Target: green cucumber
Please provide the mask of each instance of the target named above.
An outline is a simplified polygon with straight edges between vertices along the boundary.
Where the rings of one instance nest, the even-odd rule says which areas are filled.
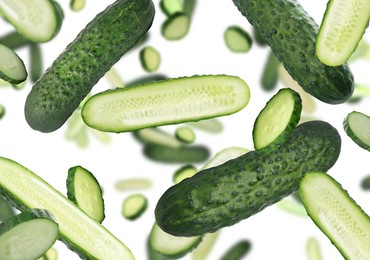
[[[4,45],[0,45],[0,60],[2,61],[0,64],[0,78],[10,83],[14,84],[18,84],[26,80],[26,79],[28,75],[24,64],[21,58],[11,49]]]
[[[84,8],[86,4],[85,0],[70,0],[70,9],[75,12],[79,12],[80,11]]]
[[[252,244],[251,243],[249,240],[241,240],[228,249],[221,258],[221,260],[239,260],[243,258],[251,249]]]
[[[30,77],[32,81],[32,82],[36,82],[41,76],[43,72],[43,65],[41,48],[40,48],[39,44],[32,43],[31,45],[30,43]]]
[[[1,119],[5,116],[6,112],[6,109],[4,105],[0,104],[0,119]]]
[[[204,165],[200,170],[202,170],[220,165],[224,163],[229,160],[234,159],[250,151],[246,148],[233,146],[224,149],[218,152],[206,163]]]
[[[329,66],[338,66],[348,61],[349,58],[357,47],[369,24],[370,14],[370,0],[358,0],[354,1],[342,0],[329,0],[327,6],[317,37],[316,46],[317,55],[321,62]]]
[[[102,191],[100,186],[98,182],[91,172],[84,168],[80,166],[75,166],[68,169],[67,186],[67,194],[68,198],[82,209],[88,215],[100,223],[104,220],[105,216],[104,211],[104,201],[102,195]]]
[[[92,88],[105,73],[144,35],[151,26],[154,16],[154,7],[151,0],[117,0],[106,9],[95,17],[79,34],[75,39],[54,62],[41,78],[33,87],[27,98],[25,106],[25,116],[28,123],[33,129],[43,132],[51,132],[61,127],[80,103],[88,94]],[[108,26],[112,30],[107,30]]]
[[[59,225],[60,234],[59,239],[66,244],[69,248],[77,253],[82,259],[134,259],[134,257],[129,249],[119,240],[114,236],[104,227],[86,214],[76,205],[42,179],[28,169],[14,161],[0,156],[0,193],[13,203],[19,210],[24,210],[28,208],[42,208],[51,212]]]
[[[331,104],[336,104],[343,103],[351,97],[354,87],[353,76],[347,64],[335,67],[324,65],[317,57],[315,48],[318,26],[297,1],[293,0],[232,0],[239,10],[260,33],[266,41],[278,59],[282,62],[289,73],[299,84],[305,91],[322,101]]]
[[[197,5],[197,0],[183,0],[183,12],[191,19],[194,13],[196,5]]]
[[[311,237],[307,240],[306,244],[306,248],[308,259],[309,260],[321,260],[323,259],[322,256],[319,244],[316,238],[312,237]]]
[[[17,259],[28,260],[33,260],[40,257],[49,249],[53,246],[59,235],[59,227],[54,217],[49,211],[42,209],[34,209],[30,210],[25,210],[21,213],[10,218],[0,224],[0,259],[7,260]]]
[[[9,218],[15,215],[15,212],[13,208],[8,201],[6,201],[0,194],[0,223]]]
[[[106,73],[104,76],[108,81],[113,88],[121,88],[126,86],[125,82],[123,80],[117,70],[113,67],[110,67],[112,68],[108,71]]]
[[[312,220],[323,233],[329,238],[331,242],[339,251],[345,259],[367,259],[370,255],[370,217],[362,210],[337,181],[327,174],[323,172],[311,172],[304,176],[299,185],[299,189],[303,204],[306,209],[308,214]]]
[[[176,170],[173,175],[173,182],[176,184],[187,178],[191,177],[197,173],[198,172],[197,168],[194,165],[188,164],[186,165],[185,165]]]
[[[349,113],[343,122],[343,126],[346,133],[354,142],[362,148],[366,150],[370,151],[370,117],[360,112],[354,111],[350,113]]]
[[[256,118],[253,129],[253,139],[255,150],[261,150],[273,142],[280,143],[284,142],[287,137],[295,128],[299,122],[302,109],[302,102],[298,93],[291,89],[287,88],[280,90],[268,101],[266,105]]]
[[[151,74],[140,77],[128,82],[126,85],[126,87],[129,87],[137,85],[145,84],[151,82],[165,80],[169,78],[166,75],[157,73],[159,74]]]
[[[260,82],[261,82],[261,85],[264,90],[269,91],[273,90],[276,86],[278,82],[278,71],[280,63],[278,59],[272,51],[270,51],[266,60],[262,74]]]
[[[187,126],[182,126],[175,129],[175,136],[177,139],[183,143],[187,144],[191,144],[195,142],[196,137],[195,133],[193,129]]]
[[[249,34],[248,32],[247,32],[239,26],[234,25],[232,26],[227,27],[224,33],[224,40],[226,45],[230,51],[237,53],[245,53],[249,51],[252,45],[252,39]]]
[[[361,186],[363,190],[370,190],[370,175],[369,175],[365,177],[364,177],[361,182]]]
[[[341,146],[341,140],[337,130],[327,123],[322,121],[311,121],[298,126],[283,144],[277,144],[268,154],[261,151],[252,151],[219,166],[204,170],[172,187],[167,190],[158,201],[155,211],[156,222],[166,232],[176,236],[195,236],[215,231],[223,227],[230,226],[257,213],[292,193],[298,189],[299,182],[306,172],[317,170],[326,171],[332,167],[338,158]]]
[[[13,31],[5,35],[0,38],[0,44],[4,45],[11,49],[15,50],[29,45],[32,42],[25,38],[16,31]]]
[[[42,0],[36,1],[20,0],[16,1],[10,0],[4,0],[0,2],[0,11],[4,16],[8,22],[12,24],[18,32],[30,41],[41,43],[50,41],[60,30],[64,16],[61,8],[57,2],[53,0]]]
[[[148,201],[146,197],[142,194],[133,194],[125,198],[122,204],[122,211],[121,209],[122,214],[126,219],[131,220],[135,220],[137,219],[144,213],[148,206]]]
[[[211,233],[205,234],[207,235],[202,236],[202,240],[200,244],[192,251],[191,255],[191,259],[194,260],[201,260],[208,259],[207,257],[214,246],[221,232],[219,231],[217,232]]]
[[[166,16],[170,16],[178,12],[183,12],[183,5],[182,0],[160,0],[160,8],[162,11]]]
[[[147,128],[139,130],[133,132],[133,136],[140,142],[145,145],[148,144],[152,144],[166,146],[174,148],[179,148],[183,146],[182,142],[181,142],[172,135],[158,128]]]
[[[187,34],[189,30],[190,26],[190,19],[186,14],[181,12],[178,12],[168,17],[163,24],[162,23],[161,30],[162,36],[166,39],[171,41],[183,39]]]
[[[196,121],[209,118],[227,115],[237,112],[246,106],[249,102],[250,94],[248,85],[240,78],[235,76],[221,75],[204,75],[202,76],[197,76],[177,78],[163,81],[152,82],[142,85],[138,85],[128,88],[120,88],[99,93],[91,97],[85,104],[82,109],[82,116],[85,123],[92,128],[103,131],[112,132],[123,132],[164,125],[175,124],[191,121]]]
[[[151,180],[143,178],[136,178],[132,179],[126,179],[117,181],[114,186],[117,191],[129,191],[143,189],[148,189],[152,187],[152,183]]]
[[[139,54],[140,56],[140,61],[142,66],[145,71],[150,72],[154,72],[158,69],[160,65],[161,59],[160,53],[154,48],[150,46],[147,46],[141,50]]]

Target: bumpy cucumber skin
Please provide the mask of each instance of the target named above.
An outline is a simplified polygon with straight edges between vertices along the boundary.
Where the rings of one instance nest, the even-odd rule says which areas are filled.
[[[206,169],[170,188],[164,193],[157,204],[155,211],[156,222],[164,231],[176,236],[195,236],[215,231],[223,227],[230,226],[261,211],[266,207],[297,191],[300,181],[306,172],[315,171],[327,171],[333,166],[339,156],[341,145],[341,139],[336,129],[326,122],[318,121],[311,121],[298,126],[283,144],[276,144],[269,154],[259,151],[252,151],[217,167]]]
[[[97,15],[55,61],[42,77],[33,87],[27,98],[25,106],[25,116],[28,123],[33,129],[43,132],[51,132],[61,127],[68,118],[92,88],[98,81],[121,57],[125,53],[146,33],[151,26],[155,12],[153,4],[151,0],[118,0],[102,12]]]
[[[338,104],[343,103],[349,99],[353,93],[354,87],[353,76],[347,64],[335,67],[325,66],[318,58],[316,54],[316,41],[317,33],[319,28],[315,22],[306,12],[298,2],[293,0],[232,0],[239,10],[260,33],[277,57],[282,63],[291,76],[295,79],[304,90],[321,101],[331,104]]]

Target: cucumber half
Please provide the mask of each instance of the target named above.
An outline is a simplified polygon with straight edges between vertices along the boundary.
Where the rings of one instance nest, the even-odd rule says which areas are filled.
[[[27,72],[25,66],[23,62],[20,58],[13,50],[9,48],[4,45],[0,44],[0,61],[1,59],[0,68],[0,78],[10,83],[14,84],[18,84],[26,80],[27,76]]]
[[[179,12],[169,16],[162,25],[161,30],[161,32],[164,38],[168,40],[179,40],[186,36],[189,30],[190,26],[190,19],[185,13]]]
[[[308,214],[314,222],[338,249],[345,259],[367,259],[370,255],[370,218],[356,203],[342,187],[340,184],[327,174],[319,172],[313,172],[305,175],[301,181],[299,187],[301,197]]]
[[[344,129],[348,136],[357,144],[364,149],[370,151],[370,117],[360,112],[354,111],[350,113],[349,113],[347,117],[344,119],[343,124]]]
[[[8,219],[4,222],[0,224],[0,259],[12,259],[33,260],[40,257],[49,249],[53,246],[59,235],[59,228],[53,216],[49,211],[42,209],[33,209],[31,210],[26,210],[19,214]]]
[[[328,3],[317,37],[316,48],[317,55],[321,62],[329,66],[338,66],[344,64],[355,50],[359,43],[369,24],[370,14],[370,0],[358,0],[354,1],[344,0],[330,0]]]
[[[251,37],[245,30],[238,26],[230,26],[225,30],[224,35],[224,40],[226,45],[230,51],[237,53],[245,53],[249,51],[252,45],[252,39]]]

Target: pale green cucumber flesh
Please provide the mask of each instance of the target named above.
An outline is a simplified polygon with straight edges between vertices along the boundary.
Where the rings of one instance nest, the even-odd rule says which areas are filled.
[[[148,72],[154,72],[158,69],[160,65],[161,59],[159,52],[154,48],[150,46],[146,46],[148,47],[143,48],[140,53],[140,59],[142,67]]]
[[[1,59],[0,68],[0,78],[8,82],[13,84],[17,84],[22,82],[26,80],[27,76],[27,72],[24,64],[20,57],[11,49],[7,47],[4,45],[0,44],[0,61]]]
[[[343,124],[344,129],[348,136],[357,144],[364,149],[370,151],[370,117],[360,112],[354,111],[350,113],[349,113],[347,117],[344,119]]]
[[[330,0],[327,5],[327,8],[322,21],[318,34],[316,44],[316,50],[318,58],[325,64],[329,66],[339,66],[347,61],[358,45],[369,24],[370,14],[370,1],[366,0],[358,0],[354,1],[342,0]]]
[[[102,92],[91,97],[85,104],[82,109],[82,115],[83,119],[87,125],[98,130],[112,132],[123,132],[132,131],[155,126],[174,124],[193,121],[232,114],[244,108],[249,102],[250,94],[248,85],[239,77],[223,75],[205,75],[179,78],[168,80],[149,83],[133,87]]]
[[[197,173],[198,172],[197,168],[193,165],[188,164],[190,165],[185,165],[176,170],[173,175],[173,182],[176,184],[187,178],[191,177]]]
[[[87,215],[76,205],[31,171],[17,163],[1,156],[0,161],[0,192],[15,205],[18,209],[23,210],[27,208],[41,208],[46,209],[52,213],[59,225],[60,234],[59,239],[66,244],[69,248],[77,253],[82,259],[134,259],[134,257],[128,248],[105,228]]]
[[[58,225],[51,213],[43,209],[24,210],[23,212],[8,219],[4,222],[0,224],[0,259],[12,259],[33,260],[38,258],[44,254],[56,241],[59,235],[59,230]]]
[[[37,42],[46,42],[52,39],[60,30],[63,18],[60,8],[54,0],[44,0],[34,1],[20,0],[16,1],[10,0],[4,0],[0,2],[0,10],[8,21],[15,27],[17,31],[30,41]]]
[[[291,89],[287,88],[281,90],[269,100],[256,119],[253,130],[253,141],[256,150],[259,150],[274,142],[283,142],[287,135],[288,135],[292,132],[299,122],[302,109],[302,102],[298,93]]]
[[[142,194],[133,194],[125,198],[125,199],[122,204],[122,215],[126,218],[130,220],[135,220],[138,218],[144,213],[148,206],[148,201],[146,197]]]
[[[185,37],[187,34],[189,30],[190,24],[190,19],[186,14],[182,13],[176,13],[167,18],[167,20],[162,24],[161,28],[161,32],[164,38],[168,40],[179,40]]]
[[[105,216],[104,211],[104,204],[101,187],[95,177],[86,169],[80,166],[71,167],[68,171],[67,184],[67,195],[69,199],[75,203],[88,215],[93,218],[100,223],[104,220]]]
[[[328,175],[322,172],[313,172],[305,175],[301,181],[299,188],[302,200],[308,214],[313,221],[337,248],[346,259],[367,259],[370,255],[370,218],[356,203],[341,186],[341,185]]]
[[[224,35],[224,40],[226,44],[227,47],[233,52],[239,53],[243,53],[248,52],[251,47],[252,43],[252,39],[248,33],[245,30],[238,26],[230,26],[225,30]]]
[[[222,150],[216,153],[200,170],[202,170],[220,165],[230,160],[238,157],[250,151],[246,148],[233,146],[234,147],[229,147]]]
[[[70,0],[70,7],[72,11],[76,12],[80,11],[85,7],[86,3],[86,1],[84,0]]]
[[[148,189],[152,187],[152,182],[150,179],[142,178],[135,178],[131,179],[126,179],[117,181],[114,186],[117,191],[131,191],[143,189]]]
[[[171,147],[174,148],[179,148],[183,145],[180,141],[176,139],[176,137],[160,129],[156,128],[147,128],[139,130],[133,132],[134,137],[140,142],[143,144],[154,144]]]
[[[170,16],[178,12],[182,12],[184,11],[183,8],[182,0],[161,0],[160,3],[160,7],[162,11],[163,11],[165,15]]]
[[[183,143],[187,144],[191,144],[195,142],[196,137],[195,133],[192,128],[185,126],[180,126],[182,127],[178,127],[175,132],[175,137],[180,141]]]
[[[307,254],[309,260],[321,260],[323,259],[319,243],[317,239],[313,237],[311,237],[307,240],[306,244],[306,248]]]

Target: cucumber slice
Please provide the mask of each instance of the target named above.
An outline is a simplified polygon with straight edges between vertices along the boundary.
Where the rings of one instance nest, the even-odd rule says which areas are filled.
[[[175,132],[175,137],[180,141],[186,144],[191,144],[195,142],[196,137],[195,133],[192,128],[185,126],[181,126],[183,127],[178,127]]]
[[[230,148],[226,148],[215,154],[213,158],[208,161],[200,170],[202,170],[217,166],[222,164],[225,163],[225,162],[238,157],[248,152],[249,150],[245,148],[239,147],[228,147]]]
[[[33,209],[31,210],[26,210],[19,214],[6,220],[0,224],[0,259],[12,259],[33,260],[38,258],[44,254],[49,249],[53,246],[59,235],[59,228],[53,216],[49,211],[42,209]]]
[[[313,172],[305,175],[300,183],[299,188],[302,200],[308,214],[313,221],[330,240],[334,246],[338,249],[345,259],[367,259],[370,255],[370,218],[356,203],[342,187],[340,184],[327,174],[319,172]]]
[[[361,184],[362,189],[365,190],[370,190],[370,175],[362,179]]]
[[[127,219],[131,220],[135,220],[137,219],[144,213],[148,206],[148,201],[146,197],[142,194],[132,194],[125,199],[122,204],[122,215]]]
[[[161,57],[159,52],[154,48],[150,46],[147,46],[140,51],[140,58],[141,64],[144,70],[148,72],[155,72],[159,68],[161,61]]]
[[[120,75],[117,70],[113,67],[108,71],[106,72],[105,77],[113,88],[121,88],[125,87],[126,84],[125,83],[122,79]]]
[[[15,215],[14,209],[13,208],[8,201],[6,201],[0,194],[0,223],[11,217]]]
[[[80,166],[71,167],[68,171],[67,184],[67,194],[68,198],[82,209],[87,214],[94,219],[100,223],[104,220],[105,216],[104,211],[104,203],[102,195],[102,191],[100,186],[98,182],[91,172],[84,168]]]
[[[192,250],[201,242],[202,238],[201,236],[193,237],[179,237],[171,235],[165,232],[155,223],[151,231],[149,238],[149,245],[152,250],[158,254],[165,256],[167,258],[176,259],[180,258],[184,256]]]
[[[84,0],[70,0],[70,7],[72,11],[77,12],[81,11],[85,6],[86,5],[86,1]]]
[[[245,30],[238,26],[230,26],[225,30],[224,35],[224,40],[226,45],[230,51],[237,53],[245,53],[249,51],[252,45],[252,39],[248,33]]]
[[[311,237],[307,240],[306,244],[306,248],[308,259],[309,260],[321,260],[323,259],[322,256],[319,244],[316,238],[312,237]]]
[[[12,0],[4,0],[0,2],[0,12],[3,14],[7,21],[11,23],[21,35],[31,41],[40,43],[50,41],[59,31],[61,27],[63,19],[63,13],[58,3],[53,0],[41,0],[37,1],[19,0],[16,1]]]
[[[178,12],[183,12],[183,4],[181,0],[161,0],[160,3],[160,8],[166,16],[170,16]]]
[[[2,61],[0,64],[0,78],[10,83],[14,84],[18,84],[26,80],[27,76],[27,72],[25,66],[23,62],[17,54],[11,49],[5,46],[0,44],[0,60]]]
[[[43,68],[42,55],[41,49],[39,45],[40,44],[36,44],[32,43],[34,44],[30,44],[30,77],[32,82],[36,82],[41,76],[43,72]]]
[[[344,129],[348,136],[358,145],[362,148],[366,150],[370,151],[370,117],[360,112],[354,111],[350,113],[349,113],[345,119],[344,118],[343,125]]]
[[[179,40],[185,37],[187,34],[189,30],[190,26],[190,19],[185,13],[179,12],[181,13],[176,13],[167,18],[163,24],[162,23],[161,30],[162,36],[166,39],[171,41],[175,40]]]
[[[188,125],[207,132],[215,134],[220,133],[223,131],[223,125],[221,121],[217,119],[210,119],[206,120],[202,120],[197,122],[189,122]]]
[[[253,140],[255,149],[259,150],[274,142],[279,143],[284,142],[286,136],[293,132],[299,121],[302,108],[302,103],[299,94],[291,89],[285,88],[287,89],[281,89],[276,95],[271,98],[256,119],[253,130]]]
[[[218,231],[213,233],[208,233],[203,236],[202,239],[201,243],[192,251],[191,255],[191,259],[194,260],[201,260],[208,259],[207,257],[214,246],[221,232],[222,231]]]
[[[176,124],[232,114],[242,109],[248,104],[250,96],[249,87],[243,80],[236,76],[218,75],[206,75],[202,76],[196,76],[179,78],[163,81],[159,81],[122,89],[118,89],[102,92],[91,97],[85,104],[82,109],[82,117],[87,125],[98,130],[112,132],[123,132],[163,125]]]
[[[6,110],[4,106],[5,105],[0,104],[0,118],[1,120],[4,116],[6,112]]]
[[[250,250],[252,245],[250,241],[248,240],[241,240],[230,248],[221,258],[221,260],[239,260],[243,258]]]
[[[278,73],[280,62],[272,51],[270,50],[263,70],[261,80],[260,80],[262,88],[267,91],[269,91],[273,90],[276,86],[278,82]]]
[[[114,186],[116,190],[121,191],[129,191],[143,189],[148,189],[152,187],[152,184],[151,180],[143,178],[135,178],[133,179],[128,179],[117,181]]]
[[[329,0],[317,37],[316,46],[317,55],[321,62],[329,66],[338,66],[344,64],[355,50],[369,24],[370,14],[370,0],[358,0],[354,1],[342,0]]]
[[[134,257],[128,248],[105,228],[86,214],[76,205],[31,171],[12,160],[0,156],[0,191],[13,203],[21,210],[28,208],[43,208],[48,210],[53,214],[59,225],[60,233],[59,239],[66,244],[69,248],[77,253],[84,259],[134,259]]]
[[[192,165],[184,165],[175,171],[173,175],[173,182],[176,184],[187,178],[188,178],[196,174],[198,171],[196,167]]]
[[[148,128],[139,130],[133,132],[134,137],[140,142],[143,144],[152,144],[170,147],[175,148],[179,148],[183,146],[183,144],[177,139],[173,136],[162,130],[157,128]]]

